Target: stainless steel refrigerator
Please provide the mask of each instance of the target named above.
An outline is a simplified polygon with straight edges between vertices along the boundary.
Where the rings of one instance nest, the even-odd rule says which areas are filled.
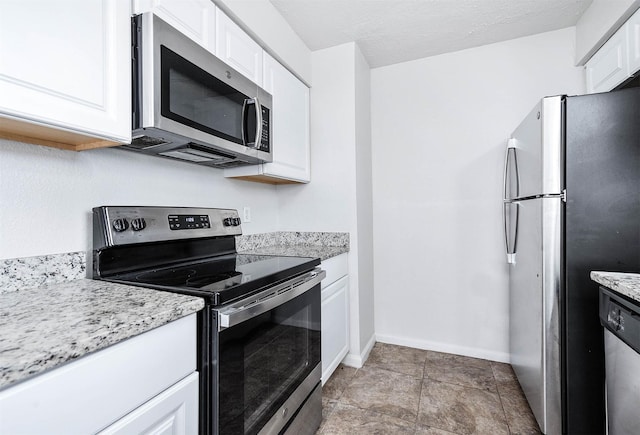
[[[510,349],[512,365],[542,432],[548,434],[605,434],[604,355],[603,337],[598,315],[598,285],[589,279],[590,270],[640,272],[640,87],[603,94],[570,97],[560,96],[543,98],[517,128],[508,142],[505,161],[504,196],[504,221],[510,288]]]

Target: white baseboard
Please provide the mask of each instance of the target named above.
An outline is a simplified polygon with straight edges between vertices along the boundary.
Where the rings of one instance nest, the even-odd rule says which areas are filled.
[[[376,335],[374,334],[367,343],[361,354],[349,353],[346,355],[342,362],[344,365],[356,368],[361,368],[364,364],[368,358],[371,351],[376,342]]]
[[[474,348],[423,340],[419,340],[403,337],[380,334],[376,334],[376,341],[384,343],[405,346],[420,349],[454,354],[484,359],[499,362],[510,363],[510,358],[508,353],[492,351],[484,349]]]

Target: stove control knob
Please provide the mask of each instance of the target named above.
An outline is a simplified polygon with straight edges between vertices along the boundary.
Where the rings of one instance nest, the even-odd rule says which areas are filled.
[[[223,226],[233,226],[233,218],[228,218],[230,217],[223,219]]]
[[[122,232],[128,229],[129,225],[126,219],[120,218],[114,220],[112,225],[114,230],[117,232]]]
[[[146,222],[144,218],[134,218],[131,222],[131,226],[134,232],[135,231],[140,231],[146,228]]]
[[[241,222],[240,219],[241,218],[233,218],[233,226],[239,226]]]

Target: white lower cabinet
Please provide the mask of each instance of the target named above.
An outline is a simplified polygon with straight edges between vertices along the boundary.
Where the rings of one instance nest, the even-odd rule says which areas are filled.
[[[348,343],[349,338],[348,333],[348,276],[345,276],[322,291],[321,313],[322,323],[322,350],[321,354],[322,362],[322,378],[323,384],[326,382],[348,352],[349,348]]]
[[[198,433],[198,372],[189,376],[132,412],[100,433],[102,435],[125,434],[182,435]]]
[[[346,253],[323,261],[320,267],[328,273],[322,282],[321,299],[321,335],[322,385],[326,382],[347,354],[349,350],[349,302],[348,269],[348,257]]]
[[[107,433],[197,434],[198,422],[198,375],[196,371],[196,354],[197,336],[196,315],[193,314],[96,352],[0,391],[0,434],[82,434],[95,433],[106,429]]]

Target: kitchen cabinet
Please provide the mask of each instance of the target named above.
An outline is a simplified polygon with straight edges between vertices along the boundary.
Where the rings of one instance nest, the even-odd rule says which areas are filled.
[[[141,406],[106,429],[98,433],[102,435],[146,433],[189,434],[196,434],[198,430],[198,373],[193,373],[184,379]]]
[[[640,70],[640,9],[631,17],[629,19],[625,25],[627,26],[627,37],[629,42],[628,46],[629,66],[630,76]]]
[[[638,11],[600,48],[586,64],[585,68],[587,85],[587,93],[607,92],[614,89],[640,70],[640,11]]]
[[[349,350],[349,309],[348,262],[347,253],[322,261],[321,268],[327,272],[327,276],[322,280],[321,301],[321,333],[322,384],[326,382],[347,354]]]
[[[209,0],[133,0],[133,10],[134,14],[139,14],[147,12],[151,12],[209,51],[215,54],[215,43],[216,33],[215,29],[216,13],[216,6]]]
[[[131,107],[130,2],[117,0],[65,0],[52,2],[5,1],[0,3],[0,105],[0,138],[77,150],[116,145],[131,141]]]
[[[257,43],[224,13],[218,8],[216,8],[216,48],[215,52],[216,56],[245,76],[260,86],[262,86],[263,80],[263,48]]]
[[[198,424],[198,375],[196,371],[196,313],[185,317],[59,367],[0,391],[0,409],[2,432],[28,434],[59,433],[95,433],[106,428],[106,433],[134,432],[139,433],[154,429],[159,431],[170,428],[176,429],[173,433],[196,434]]]
[[[272,136],[273,162],[258,165],[235,168],[225,169],[225,176],[277,184],[282,183],[305,183],[310,181],[309,105],[309,88],[272,57],[264,53],[264,89],[273,95]]]

